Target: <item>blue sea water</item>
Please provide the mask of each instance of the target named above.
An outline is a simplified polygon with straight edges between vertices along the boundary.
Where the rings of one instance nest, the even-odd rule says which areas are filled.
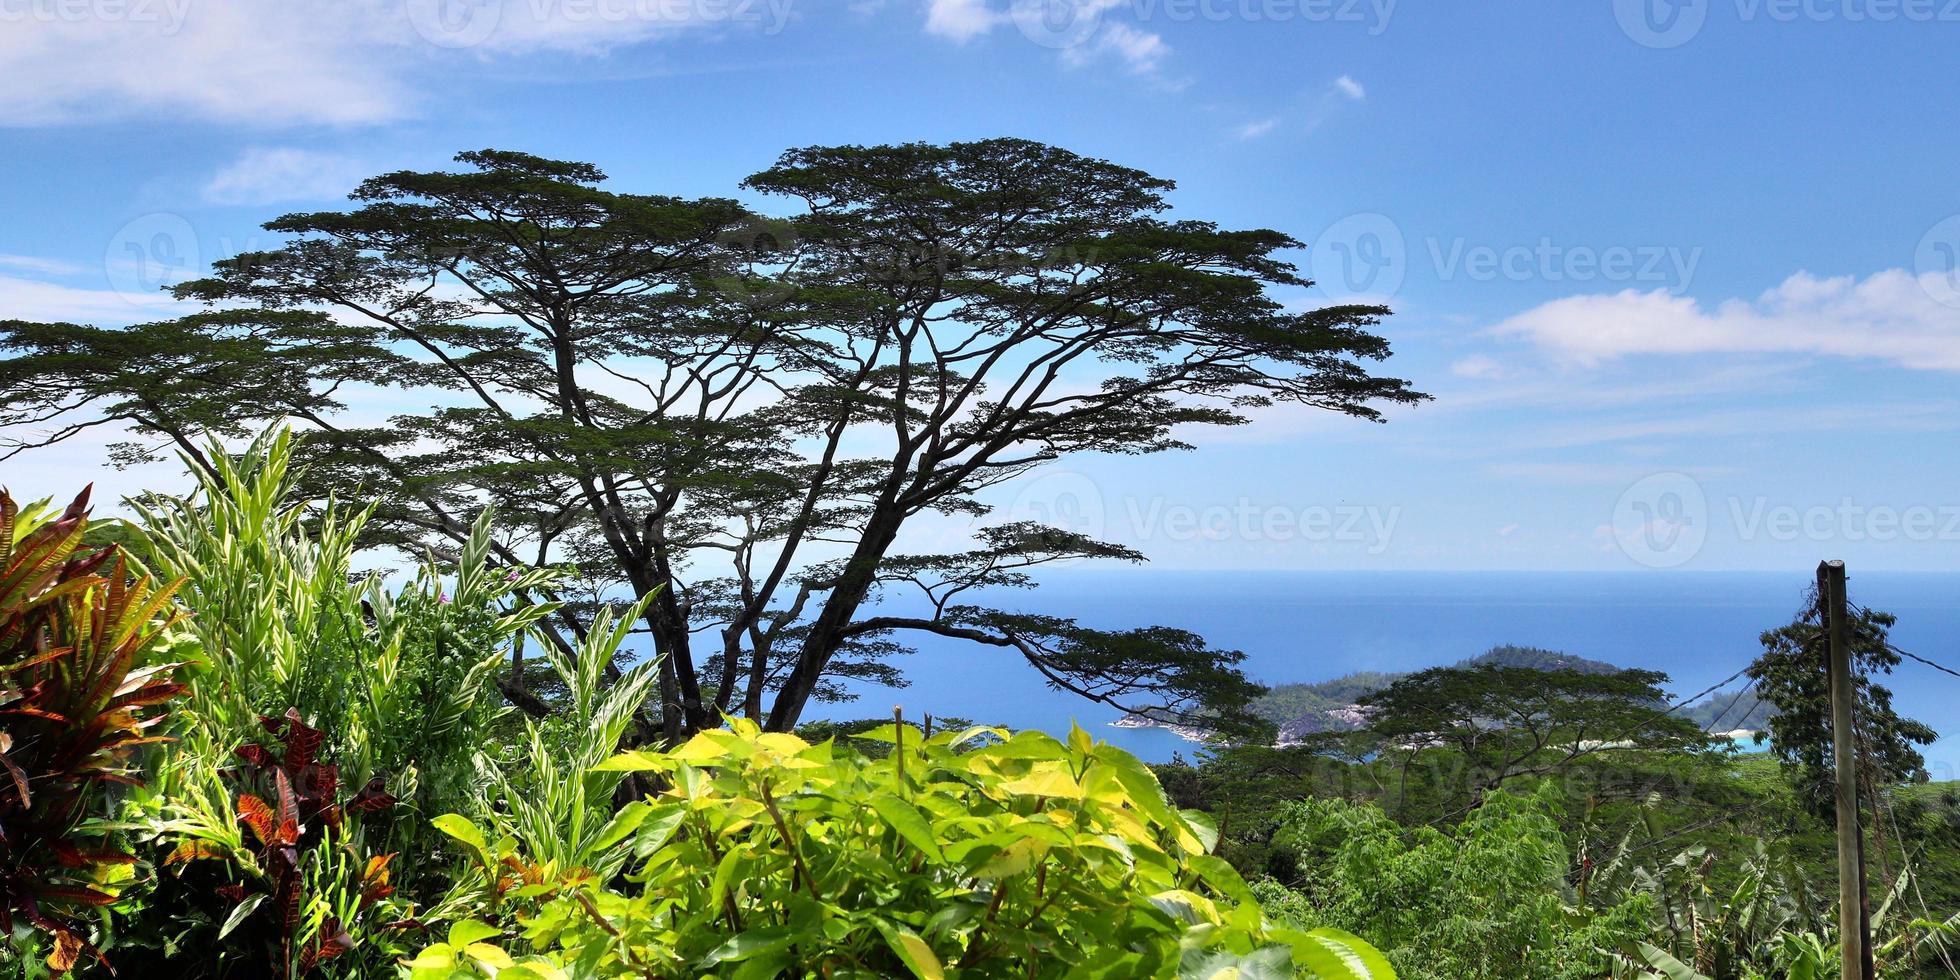
[[[1239,572],[1068,569],[1044,574],[1040,589],[999,591],[977,600],[1015,610],[1069,616],[1094,627],[1174,626],[1200,633],[1215,647],[1244,651],[1248,675],[1264,683],[1323,680],[1362,670],[1405,671],[1452,663],[1501,644],[1535,645],[1620,665],[1666,671],[1675,697],[1692,695],[1747,665],[1759,651],[1758,634],[1790,621],[1801,605],[1811,570],[1783,573]],[[1012,651],[926,636],[917,638],[918,652],[899,661],[912,683],[903,690],[862,684],[857,703],[821,706],[821,715],[840,718],[886,715],[894,704],[903,705],[907,715],[963,716],[985,723],[1066,732],[1071,720],[1153,762],[1197,749],[1167,730],[1110,728],[1122,712],[1044,687],[1038,675]],[[1849,583],[1853,602],[1899,615],[1892,638],[1896,646],[1960,668],[1960,574],[1854,572]],[[1926,752],[1934,779],[1960,779],[1960,679],[1908,661],[1889,680],[1897,708],[1947,735]],[[895,596],[880,611],[896,614],[919,612],[909,600]]]

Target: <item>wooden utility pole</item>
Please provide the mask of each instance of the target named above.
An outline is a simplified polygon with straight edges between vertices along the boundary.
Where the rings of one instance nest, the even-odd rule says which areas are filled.
[[[1826,619],[1836,794],[1837,842],[1840,901],[1840,980],[1874,980],[1865,897],[1861,832],[1856,787],[1855,702],[1857,693],[1852,681],[1846,576],[1843,561],[1822,561],[1817,569],[1818,597]]]

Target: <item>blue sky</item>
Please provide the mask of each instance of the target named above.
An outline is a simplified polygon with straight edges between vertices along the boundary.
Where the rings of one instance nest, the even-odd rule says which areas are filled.
[[[1298,305],[1369,296],[1397,310],[1383,328],[1399,352],[1387,368],[1437,397],[1381,426],[1279,411],[1231,433],[1200,434],[1196,454],[1074,461],[999,492],[1000,514],[1062,520],[1139,546],[1162,567],[1807,570],[1826,555],[1869,569],[1950,569],[1960,549],[1960,391],[1960,216],[1952,76],[1960,61],[1960,3],[1955,0],[1616,0],[1480,4],[1377,0],[859,0],[365,0],[215,3],[210,0],[0,0],[0,316],[129,323],[168,313],[154,286],[230,252],[273,244],[257,224],[284,211],[332,206],[362,175],[440,165],[460,149],[503,147],[599,164],[623,190],[722,195],[792,145],[1027,136],[1176,179],[1178,214],[1292,232],[1321,286],[1284,299]],[[170,479],[166,472],[98,472],[99,443],[78,443],[8,464],[16,494],[51,494],[91,477],[113,492]],[[919,543],[957,539],[961,526],[920,527]]]

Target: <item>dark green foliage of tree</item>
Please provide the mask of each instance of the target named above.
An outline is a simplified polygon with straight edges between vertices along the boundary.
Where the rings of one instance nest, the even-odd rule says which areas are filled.
[[[1543,670],[1482,664],[1465,668],[1438,668],[1415,673],[1360,702],[1370,717],[1367,730],[1385,752],[1412,760],[1428,749],[1446,748],[1468,764],[1461,792],[1471,798],[1520,776],[1545,774],[1595,755],[1614,754],[1632,757],[1706,750],[1708,739],[1699,726],[1668,711],[1662,672],[1629,669],[1610,672]]]
[[[1766,731],[1777,709],[1752,685],[1735,689],[1714,692],[1698,703],[1683,707],[1679,713],[1713,734],[1742,730],[1759,732]]]
[[[1325,732],[1351,731],[1362,726],[1360,720],[1348,711],[1367,695],[1374,694],[1409,676],[1405,673],[1364,671],[1321,682],[1276,684],[1250,702],[1248,712],[1279,727],[1282,738],[1295,739]],[[1459,668],[1485,665],[1547,670],[1575,670],[1597,673],[1613,672],[1621,669],[1613,665],[1547,649],[1504,644],[1453,665]]]
[[[1766,731],[1770,746],[1800,795],[1821,814],[1833,811],[1835,776],[1831,718],[1827,636],[1817,604],[1811,603],[1791,624],[1761,634],[1763,653],[1748,671],[1762,697],[1778,708]],[[1863,784],[1884,786],[1905,782],[1924,782],[1928,777],[1918,746],[1932,743],[1939,735],[1927,725],[1901,716],[1892,708],[1892,691],[1871,679],[1874,673],[1889,674],[1901,661],[1887,641],[1896,617],[1888,613],[1858,608],[1850,615],[1847,633],[1852,659],[1859,766],[1870,770]],[[1871,796],[1870,790],[1861,785],[1861,796]]]
[[[1364,368],[1390,351],[1370,330],[1387,310],[1364,305],[1290,312],[1267,289],[1308,285],[1280,254],[1301,244],[1286,234],[1163,217],[1170,181],[1033,142],[998,138],[966,144],[794,149],[743,186],[801,207],[786,219],[763,219],[735,201],[612,192],[596,167],[503,151],[462,153],[460,172],[395,172],[362,183],[353,210],[287,215],[266,227],[290,237],[280,249],[239,255],[177,291],[221,311],[127,330],[21,323],[0,325],[0,423],[59,424],[52,438],[112,420],[195,453],[194,431],[237,433],[279,416],[306,426],[310,489],[379,504],[369,528],[374,542],[451,553],[485,504],[516,530],[495,543],[498,560],[514,565],[576,560],[584,579],[553,624],[568,649],[599,595],[652,596],[643,625],[661,659],[656,732],[671,742],[735,712],[788,731],[813,700],[843,696],[847,679],[898,680],[890,659],[918,632],[977,641],[1023,658],[1050,684],[1157,718],[1209,715],[1251,731],[1240,657],[1173,628],[1109,632],[972,605],[979,589],[1029,584],[1028,571],[1061,559],[1142,557],[1073,533],[1025,524],[996,529],[965,555],[904,555],[899,531],[922,513],[983,515],[982,490],[1073,452],[1147,454],[1184,447],[1193,427],[1244,423],[1248,409],[1288,402],[1367,419],[1425,396]],[[338,393],[353,383],[382,389],[393,402],[425,407],[379,421],[343,412]],[[908,618],[866,614],[891,589],[923,590],[933,611]]]
[[[203,433],[244,438],[254,424],[283,415],[327,415],[346,408],[337,395],[341,386],[385,373],[399,359],[372,344],[369,330],[339,325],[310,311],[214,310],[174,320],[114,328],[0,319],[0,421],[16,433],[0,443],[0,461],[99,426],[128,427],[140,437],[158,437],[204,465]],[[140,439],[112,445],[112,459],[121,465],[155,459],[158,447]]]

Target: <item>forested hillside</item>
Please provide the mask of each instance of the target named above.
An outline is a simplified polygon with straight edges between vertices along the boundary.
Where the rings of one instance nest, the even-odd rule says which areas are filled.
[[[1328,681],[1277,684],[1250,702],[1247,710],[1276,727],[1283,742],[1325,732],[1352,731],[1366,726],[1366,716],[1357,709],[1363,697],[1382,691],[1408,675],[1400,673],[1358,672]],[[1739,690],[1714,693],[1707,701],[1682,708],[1681,715],[1707,728],[1720,724],[1720,731],[1761,729],[1775,709],[1751,691]],[[1623,669],[1612,664],[1539,648],[1503,645],[1451,665],[1458,668],[1485,665],[1540,670],[1566,670],[1584,673],[1611,673]]]

